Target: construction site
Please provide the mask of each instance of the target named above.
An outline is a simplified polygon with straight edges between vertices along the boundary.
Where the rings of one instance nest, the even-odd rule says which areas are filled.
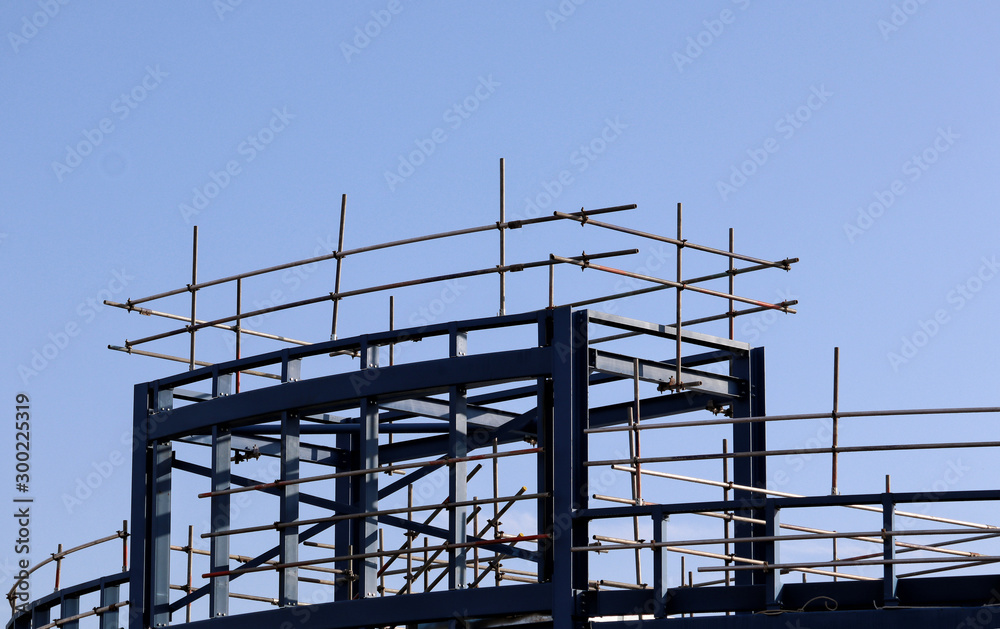
[[[677,230],[666,235],[625,226],[648,218],[634,203],[508,219],[501,159],[499,213],[496,222],[357,248],[345,248],[348,197],[341,199],[338,247],[321,255],[224,277],[200,277],[198,227],[193,228],[190,282],[153,295],[104,303],[121,311],[136,338],[108,345],[135,360],[164,360],[172,375],[134,385],[129,519],[108,524],[107,538],[69,542],[30,569],[39,597],[23,602],[12,585],[9,629],[203,627],[483,629],[500,626],[623,629],[670,627],[728,628],[813,627],[990,627],[1000,603],[995,485],[970,489],[945,482],[928,492],[894,491],[901,479],[879,473],[879,460],[954,461],[953,453],[1000,446],[1000,441],[955,439],[953,426],[972,426],[983,435],[1000,407],[840,409],[840,350],[830,347],[831,396],[796,414],[768,415],[766,374],[791,369],[797,357],[774,355],[735,337],[738,318],[759,313],[796,314],[797,300],[769,301],[740,290],[746,278],[793,272],[798,259],[738,253],[732,228],[725,248],[706,246],[684,231],[684,207],[670,204]],[[453,320],[436,315],[397,323],[395,297],[414,287],[458,280],[496,285],[496,299],[479,305],[481,317]],[[356,259],[432,241],[451,243],[440,251],[455,272],[413,279],[402,257],[391,283],[344,290],[341,276]],[[509,260],[505,239],[547,223],[572,233],[615,233],[632,245],[596,251],[550,251],[546,258]],[[244,284],[266,276],[319,265],[334,279],[329,291],[256,309],[243,303]],[[321,311],[330,325],[306,341],[249,323],[277,312]],[[346,335],[338,328],[342,310],[359,297],[376,295],[385,305],[362,335]],[[61,570],[94,554],[121,555],[121,571],[67,583]],[[496,265],[462,270],[462,238],[495,234]],[[655,245],[672,248],[675,264],[651,275],[623,262]],[[538,280],[532,309],[509,313],[508,281],[522,273]],[[805,494],[784,490],[806,460],[823,471]],[[588,293],[588,277],[609,274],[628,279],[629,291]],[[221,335],[234,350],[228,361],[200,359],[199,344]],[[938,431],[901,432],[895,422],[936,415]],[[841,426],[860,424],[869,440],[841,440]],[[636,303],[659,313],[653,321],[629,316]],[[696,259],[717,269],[701,276],[687,271]],[[864,474],[873,490],[858,492],[850,478]],[[188,347],[186,355],[159,348],[168,341]],[[574,269],[571,291],[557,270]]]

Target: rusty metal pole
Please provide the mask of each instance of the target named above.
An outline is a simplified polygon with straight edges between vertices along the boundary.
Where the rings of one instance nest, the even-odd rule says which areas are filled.
[[[838,487],[838,454],[837,450],[839,443],[839,418],[838,414],[839,406],[839,347],[835,347],[834,352],[833,404],[832,417],[832,489],[831,493],[836,496],[839,492]]]
[[[681,328],[682,318],[682,292],[683,288],[682,279],[682,251],[684,246],[684,242],[682,238],[682,205],[679,201],[677,204],[677,246],[676,259],[677,281],[678,285],[676,294],[676,383],[678,390],[682,383]]]
[[[338,247],[336,252],[335,293],[339,295],[341,285],[343,249],[346,213],[346,194],[342,194],[342,199],[338,240]],[[331,333],[331,340],[336,340],[339,314],[339,308],[340,298],[334,298]]]
[[[187,556],[187,579],[185,593],[190,594],[194,591],[193,586],[193,525],[189,525],[188,530],[188,541],[185,549]],[[191,604],[186,605],[186,622],[190,623],[192,618],[191,613]]]
[[[505,163],[504,158],[500,158],[500,220],[498,224],[500,235],[500,266],[502,269],[505,265],[505,229],[506,225],[505,214]],[[506,302],[505,279],[505,271],[500,271],[500,301],[499,316],[505,315]]]
[[[735,317],[734,302],[730,297],[729,302],[729,336],[730,340],[734,340],[734,327]],[[734,258],[729,256],[729,295],[735,294],[735,287]],[[734,254],[734,228],[729,228],[729,252]],[[727,580],[730,574],[726,572]]]
[[[189,290],[191,294],[190,337],[190,347],[189,370],[193,370],[196,368],[195,359],[195,351],[196,331],[195,326],[196,322],[197,280],[198,254],[198,227],[196,224],[193,228],[192,267],[192,278]]]
[[[236,347],[236,359],[241,359],[241,339],[242,335],[241,331],[242,293],[242,278],[236,280],[236,311],[237,317],[235,321]],[[236,374],[235,393],[240,393],[240,382],[241,372],[237,371]]]

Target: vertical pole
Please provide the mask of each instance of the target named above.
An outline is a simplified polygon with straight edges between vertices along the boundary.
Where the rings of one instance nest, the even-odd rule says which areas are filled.
[[[449,443],[449,458],[463,458],[467,456],[468,447],[466,390],[464,386],[450,386],[449,391],[449,410],[450,420]],[[449,549],[448,553],[449,589],[459,589],[467,586],[466,573],[467,547]],[[465,502],[467,498],[467,464],[464,460],[449,464],[449,503]],[[459,507],[449,506],[449,544],[464,544],[466,540],[467,507]],[[467,354],[467,332],[459,331],[453,323],[449,335],[449,355],[454,359]]]
[[[494,456],[492,460],[493,472],[493,496],[494,500],[493,505],[493,524],[494,538],[500,538],[499,505],[497,499],[499,495],[499,458]],[[495,585],[499,586],[501,579],[499,568],[495,572]],[[492,449],[494,455],[498,454],[498,440],[494,439]],[[497,556],[499,559],[499,552]]]
[[[730,489],[728,485],[729,481],[729,458],[724,456],[722,460],[723,466],[723,482],[727,485],[723,487],[723,495],[724,501],[729,501],[729,495]],[[730,539],[731,518],[727,517],[723,519],[724,529],[724,539]],[[725,585],[730,587],[732,573],[726,570],[725,575]],[[722,450],[724,455],[728,453],[728,440],[723,439]],[[724,555],[730,556],[730,545],[728,541],[724,545]],[[731,565],[732,561],[726,558],[725,563],[726,566]],[[730,516],[733,512],[724,512],[724,515]]]
[[[335,582],[334,596],[336,601],[346,601],[353,599],[353,584],[350,573],[354,562],[347,560],[335,562],[334,567],[342,572]],[[350,554],[347,549],[351,546],[357,519],[345,519],[335,522],[334,541],[337,555],[346,555]],[[346,468],[338,468],[338,472],[353,469],[358,469],[357,455],[356,451],[357,439],[356,434],[349,433],[339,433],[335,435],[337,449],[350,456],[344,458],[349,461]],[[337,502],[350,506],[355,506],[355,495],[354,486],[358,482],[357,477],[346,476],[335,479],[335,497]]]
[[[682,314],[682,294],[683,286],[679,286],[676,291],[676,383],[679,388],[682,383],[682,361],[681,336],[682,332],[681,328]],[[684,246],[684,242],[682,238],[682,204],[677,202],[677,236],[676,238],[678,242],[676,256],[676,282],[680,285],[682,282],[682,251]]]
[[[832,489],[831,494],[836,495],[839,493],[838,486],[838,449],[839,442],[839,347],[835,347],[834,354],[833,404],[832,419]]]
[[[641,455],[638,448],[639,432],[636,428],[635,414],[634,408],[629,407],[628,412],[629,425],[633,430],[629,430],[629,446],[632,469],[631,480],[631,494],[634,505],[641,506],[641,471],[638,460]],[[642,585],[641,558],[641,549],[635,548],[635,576],[637,585]],[[633,518],[633,536],[637,543],[640,538],[639,518],[636,514]],[[638,368],[638,360],[636,359],[634,368]]]
[[[430,573],[429,566],[429,553],[427,549],[428,543],[428,539],[425,535],[423,539],[424,552],[423,550],[423,573],[424,579],[423,588],[423,592],[429,591],[429,577]]]
[[[765,416],[764,348],[754,348],[747,354],[734,357],[731,362],[731,375],[743,381],[745,388],[741,395],[732,405],[734,418],[756,417]],[[733,479],[736,484],[766,489],[766,456],[741,456],[733,459]],[[764,451],[766,447],[765,422],[733,424],[733,453],[757,451]],[[734,489],[734,499],[740,503],[737,514],[743,517],[761,519],[760,510],[763,506],[763,500],[748,490]],[[759,543],[737,542],[734,546],[734,553],[739,556],[763,560],[764,549]],[[763,526],[737,520],[734,524],[734,537],[745,538],[763,534]],[[758,570],[740,571],[735,574],[735,585],[761,584],[762,573]]]
[[[887,475],[887,482],[886,492],[883,496],[882,502],[883,520],[883,558],[885,562],[883,569],[883,592],[884,606],[895,606],[899,604],[896,595],[896,585],[897,581],[896,568],[894,562],[896,549],[895,538],[886,534],[895,530],[895,504],[892,498]]]
[[[152,521],[152,535],[148,542],[151,546],[151,595],[152,627],[163,627],[168,625],[170,620],[169,604],[170,600],[169,580],[170,576],[170,541],[171,475],[173,452],[169,441],[157,440],[153,445],[153,481],[151,489],[153,506]]]
[[[653,539],[654,543],[653,554],[654,617],[659,618],[666,617],[666,608],[669,597],[669,590],[667,584],[667,571],[668,551],[666,546],[668,517],[663,515],[662,511],[655,511],[653,515]]]
[[[129,629],[144,629],[150,626],[149,609],[146,605],[150,570],[148,545],[151,501],[148,489],[151,478],[152,455],[148,443],[148,417],[152,403],[152,391],[148,384],[138,384],[134,386],[133,403],[133,434],[131,496],[131,521],[133,533],[136,537],[131,547],[131,556],[129,576],[129,601],[131,612],[129,616]],[[33,614],[33,622],[42,617],[38,609]],[[47,624],[47,620],[36,627]]]
[[[505,267],[505,163],[504,158],[500,158],[500,220],[498,224],[500,235],[500,267]],[[500,274],[500,303],[499,316],[505,315],[505,303],[506,299],[505,288],[505,273],[501,269]]]
[[[192,280],[189,289],[191,296],[191,307],[190,324],[192,327],[190,331],[190,347],[189,370],[195,370],[195,338],[196,332],[194,328],[196,321],[196,305],[197,291],[195,287],[197,283],[198,251],[198,227],[196,224],[193,228],[192,267]]]
[[[586,520],[574,518],[574,514],[588,506],[587,441],[584,431],[588,424],[589,399],[588,394],[588,319],[586,310],[575,312],[565,306],[553,311],[553,335],[552,372],[554,409],[553,432],[553,464],[557,472],[553,492],[555,519],[560,528],[552,531],[555,556],[552,584],[552,613],[554,629],[570,629],[578,625],[576,602],[577,593],[588,589],[588,553],[572,553],[572,547],[588,545],[588,524]]]
[[[78,615],[80,611],[80,602],[78,596],[61,597],[60,604],[60,617],[65,618],[71,616]],[[79,619],[66,622],[58,623],[59,628],[72,629],[79,629]]]
[[[230,455],[232,450],[231,435],[228,429],[215,425],[212,434],[212,492],[229,490],[231,482],[231,464]],[[228,615],[229,593],[229,575],[223,575],[210,578],[209,617],[214,618]],[[211,505],[210,525],[213,532],[228,531],[230,527],[230,494],[221,494],[210,497]],[[230,538],[227,534],[211,537],[210,544],[210,556],[211,572],[229,571]]]
[[[236,279],[236,313],[237,317],[235,322],[236,344],[236,359],[241,359],[241,315],[242,293],[242,278]],[[238,394],[240,391],[240,382],[241,372],[237,371],[236,376],[235,392]]]
[[[50,624],[51,612],[51,608],[38,607],[33,610],[31,616],[31,625],[32,629],[39,629]]]
[[[394,330],[394,296],[390,294],[389,301],[389,329],[390,331]],[[395,342],[390,342],[389,347],[389,365],[394,366],[394,352]]]
[[[473,583],[477,583],[479,579],[479,569],[480,565],[479,546],[474,546],[473,569]],[[473,515],[473,530],[478,533],[479,529],[479,515],[480,509],[476,508]],[[478,501],[478,496],[474,496],[472,501]]]
[[[554,271],[555,263],[551,262],[548,269],[548,309],[554,309]],[[550,261],[552,260],[552,254],[550,254]]]
[[[56,566],[55,571],[54,592],[59,591],[60,587],[61,567],[61,563],[63,559],[62,548],[63,544],[57,544],[57,551],[55,560]]]
[[[766,572],[765,583],[765,602],[768,608],[772,610],[780,609],[781,597],[781,583],[780,570],[771,569]],[[780,535],[780,512],[773,499],[767,499],[765,506],[765,535],[773,538]],[[764,559],[768,565],[774,565],[780,563],[779,548],[779,543],[775,538],[765,543],[766,550]]]
[[[379,576],[379,584],[378,591],[381,596],[385,596],[385,579],[383,571],[385,560],[382,554],[384,551],[384,533],[381,527],[378,531],[378,550],[380,554],[379,557],[379,568],[378,572]]]
[[[120,602],[120,586],[116,585],[104,585],[101,590],[100,595],[100,603],[101,607],[106,607],[114,605]],[[100,629],[119,629],[119,612],[117,606],[115,608],[105,612],[100,617]]]
[[[536,477],[539,491],[552,495],[556,475],[553,460],[554,443],[552,384],[551,378],[541,377],[536,380],[536,430],[537,446],[543,449],[536,456]],[[552,498],[537,500],[537,533],[554,532],[555,528],[553,504]],[[541,555],[538,565],[538,581],[543,584],[552,580],[554,562],[554,548],[552,543],[539,544]],[[551,311],[546,311],[539,316],[537,334],[537,347],[548,347],[552,345]],[[496,520],[498,504],[494,503],[494,520]],[[495,560],[499,566],[500,557],[496,555]],[[494,492],[495,499],[498,493],[495,487]],[[499,567],[496,576],[499,583]]]
[[[341,287],[342,257],[339,254],[336,258],[335,285],[335,293],[339,296],[334,299],[331,332],[331,340],[337,340],[337,332],[340,300],[339,295]],[[346,212],[346,194],[342,194],[342,200],[340,217],[337,254],[343,253]]]
[[[404,590],[413,593],[413,575],[412,568],[413,554],[412,550],[413,546],[413,542],[417,534],[411,529],[406,530],[407,540],[406,548],[412,552],[407,552],[406,557],[407,566],[406,569],[406,586]],[[413,485],[411,482],[407,487],[407,505],[408,509],[412,509],[413,505]],[[411,510],[407,510],[407,521],[411,523],[413,514]]]
[[[375,470],[379,466],[378,445],[379,438],[378,405],[376,398],[363,398],[361,405],[361,430],[359,446],[360,465],[365,469]],[[359,507],[362,512],[372,512],[378,510],[378,472],[374,471],[359,477]],[[360,554],[375,553],[377,548],[377,538],[378,522],[375,516],[359,519],[359,527],[354,552]],[[377,563],[374,557],[359,560],[359,569],[358,596],[365,598],[377,596]],[[377,370],[379,347],[368,343],[367,336],[361,342],[361,366],[363,370]]]
[[[728,301],[729,311],[729,336],[730,340],[734,340],[734,324],[735,320],[734,307],[734,300],[730,298]],[[729,295],[735,294],[734,258],[730,256],[728,260],[729,270]],[[729,252],[734,254],[734,229],[729,227]],[[727,579],[729,574],[727,571]]]
[[[123,520],[122,533],[122,542],[123,546],[122,551],[122,572],[128,571],[128,539],[129,533],[128,520]]]
[[[636,471],[635,478],[637,496],[635,496],[637,506],[643,506],[641,465],[640,461],[642,456],[641,449],[641,433],[639,426],[641,418],[640,407],[639,377],[640,363],[638,358],[634,358],[633,363],[634,374],[633,381],[633,409],[635,441],[635,453],[636,459],[634,466]]]
[[[185,594],[190,594],[194,591],[193,586],[193,525],[188,525],[188,542],[185,548],[187,559],[187,579],[186,583]],[[191,603],[186,604],[186,612],[185,614],[186,622],[191,622]]]
[[[300,419],[296,414],[283,413],[281,424],[281,481],[299,480],[300,450]],[[290,567],[279,570],[279,607],[294,606],[298,604],[298,567]],[[280,506],[280,522],[296,521],[299,516],[299,486],[295,484],[286,484],[281,487]],[[284,527],[280,531],[279,563],[285,564],[298,562],[299,527]]]

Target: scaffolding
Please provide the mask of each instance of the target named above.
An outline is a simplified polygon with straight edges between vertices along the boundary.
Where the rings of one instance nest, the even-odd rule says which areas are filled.
[[[993,597],[996,525],[926,511],[950,503],[988,504],[1000,498],[996,488],[893,493],[889,476],[879,493],[842,493],[840,469],[842,455],[1000,447],[1000,440],[841,444],[841,422],[928,414],[970,417],[1000,412],[1000,407],[845,411],[839,405],[840,349],[834,351],[832,411],[816,414],[766,415],[763,350],[733,338],[736,317],[766,311],[794,313],[795,300],[772,303],[736,294],[736,275],[771,269],[789,270],[799,259],[768,260],[736,253],[731,229],[727,251],[684,239],[682,206],[676,205],[676,235],[662,236],[593,218],[638,209],[630,204],[507,221],[502,160],[498,222],[346,250],[346,195],[342,199],[336,252],[207,281],[198,281],[198,228],[194,228],[190,285],[109,306],[183,323],[177,327],[109,348],[188,364],[187,371],[135,386],[131,529],[100,541],[133,539],[122,574],[66,589],[16,609],[11,629],[72,625],[87,615],[99,616],[103,627],[118,626],[119,586],[127,584],[131,628],[172,625],[211,622],[214,628],[298,624],[319,627],[525,624],[569,629],[596,620],[621,629],[638,620],[658,624],[696,615],[701,627],[726,627],[731,614],[754,614],[754,627],[781,627],[804,614],[812,627],[840,626],[857,618],[892,626],[935,626],[963,618]],[[499,236],[498,265],[343,291],[343,261],[352,255],[495,230]],[[414,286],[493,274],[499,278],[498,310],[483,317],[402,328],[395,327],[394,293]],[[633,248],[509,263],[505,232],[549,221],[623,233],[636,241]],[[243,280],[326,260],[335,264],[333,292],[246,312],[242,304]],[[246,327],[246,320],[264,313],[331,304],[329,341],[309,342]],[[792,456],[830,457],[829,492],[804,494],[768,488],[768,459]],[[554,270],[560,264],[649,283],[645,288],[557,303]],[[350,297],[390,292],[388,329],[343,338],[338,320]],[[674,290],[671,322],[648,322],[584,307],[613,299],[658,298],[662,290]],[[651,241],[676,247],[676,270],[670,279],[608,266],[606,261],[634,254]],[[508,314],[507,273],[548,268],[547,293],[531,311]],[[831,421],[830,445],[785,448],[768,447],[766,427]],[[211,330],[236,335],[234,359],[211,363],[196,356],[198,334]],[[230,315],[199,319],[198,292],[218,286],[235,286],[236,300]],[[206,515],[207,531],[188,527],[186,544],[172,543],[172,518],[180,504]],[[725,259],[724,271],[684,279],[685,249]],[[396,347],[436,337],[448,341],[442,355],[398,361]],[[723,301],[722,313],[683,320],[684,295]],[[698,451],[697,440],[659,438],[666,434],[726,430],[718,450]],[[187,357],[139,348],[187,334]],[[242,496],[259,497],[268,505],[240,524],[234,505]],[[187,316],[152,308],[155,301],[186,294],[191,298]],[[826,527],[791,523],[785,513],[837,513]],[[276,342],[278,350],[243,357],[243,334]],[[806,543],[830,548],[829,558],[780,554]],[[264,461],[273,462],[273,481],[236,473]],[[503,347],[485,349],[476,340],[493,330],[505,333]],[[728,321],[728,339],[694,329],[714,321]],[[100,593],[102,604],[91,613],[79,614],[80,598]],[[839,518],[847,512],[875,519],[877,526]],[[677,534],[672,522],[699,521],[694,537],[685,523]],[[260,377],[256,387],[241,387],[240,376]],[[194,479],[203,491],[181,492]]]

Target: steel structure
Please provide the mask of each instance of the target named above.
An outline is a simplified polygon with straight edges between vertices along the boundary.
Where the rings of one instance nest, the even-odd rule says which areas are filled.
[[[347,292],[339,290],[342,258],[378,247],[344,250],[342,218],[339,251],[322,257],[337,262],[335,292],[291,306],[333,302],[332,339],[312,344],[244,329],[239,297],[235,316],[197,320],[196,294],[206,287],[242,280],[309,260],[198,284],[195,258],[190,286],[117,306],[186,322],[182,328],[129,343],[119,349],[148,355],[134,346],[178,334],[190,334],[190,351],[189,370],[134,387],[131,517],[121,531],[98,542],[131,539],[121,572],[65,588],[59,585],[58,565],[72,550],[56,554],[56,592],[16,609],[9,629],[75,628],[89,616],[98,617],[102,629],[176,626],[344,629],[359,627],[490,627],[512,625],[569,629],[600,623],[609,629],[649,627],[913,627],[990,626],[1000,595],[990,544],[1000,528],[930,513],[921,507],[957,503],[992,504],[1000,495],[994,488],[923,493],[885,492],[840,494],[837,456],[847,453],[999,446],[994,442],[841,445],[837,426],[847,418],[930,413],[997,413],[997,408],[843,412],[835,402],[831,413],[767,416],[764,349],[690,329],[700,322],[733,317],[760,309],[790,310],[791,302],[769,304],[734,295],[733,278],[745,271],[787,267],[796,260],[773,262],[733,253],[705,247],[683,240],[679,206],[676,239],[592,220],[591,215],[635,206],[543,217],[547,220],[577,221],[675,245],[678,254],[676,279],[655,278],[591,262],[632,250],[509,265],[504,258],[505,218],[495,225],[424,237],[430,239],[499,228],[501,264],[462,275],[500,274],[500,315],[337,338],[337,311],[346,296],[422,283],[414,280]],[[648,280],[654,286],[625,295],[675,288],[675,320],[653,323],[581,307],[606,298],[556,306],[550,282],[549,308],[506,315],[505,272],[568,264]],[[831,493],[801,496],[768,488],[768,459],[806,454],[831,456]],[[195,333],[206,328],[261,335],[287,345],[271,352],[210,364],[195,360]],[[833,421],[832,443],[808,448],[768,448],[767,432],[790,422]],[[835,529],[793,525],[796,514],[812,510],[866,514],[875,525]],[[684,280],[680,253],[686,248],[727,257],[730,269],[716,275]],[[681,322],[681,293],[686,291],[725,299],[730,309],[718,316]],[[140,304],[186,291],[192,296],[190,318],[141,308]],[[179,544],[178,503],[204,514],[205,530]],[[683,435],[710,426],[728,431],[722,448],[705,452]],[[432,339],[444,340],[440,353],[396,361],[396,347]],[[782,553],[802,541],[833,543],[830,559]],[[722,461],[721,479],[678,473],[684,464]],[[273,462],[274,481],[241,474],[240,465]],[[872,546],[872,553],[841,558],[837,540]],[[676,490],[677,485],[721,489],[721,499]],[[244,495],[256,496],[252,511],[236,512]],[[728,292],[695,285],[728,279]],[[257,387],[239,386],[240,375],[260,376]],[[692,537],[688,519],[710,522]],[[614,495],[620,478],[630,495]],[[737,312],[735,302],[749,302],[754,308]],[[81,600],[96,603],[81,614]]]

